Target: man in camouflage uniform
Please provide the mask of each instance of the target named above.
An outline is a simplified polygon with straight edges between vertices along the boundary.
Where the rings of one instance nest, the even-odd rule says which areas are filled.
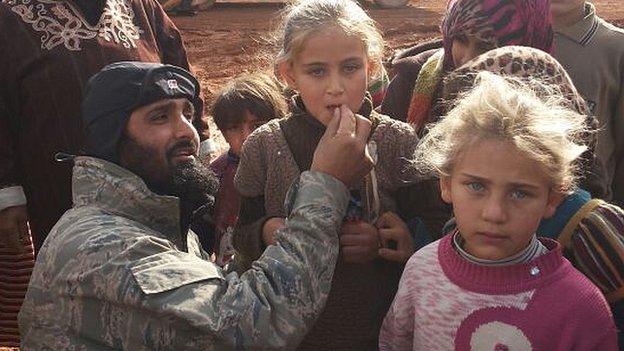
[[[90,140],[89,156],[75,157],[73,179],[73,208],[66,212],[48,236],[38,257],[25,302],[19,316],[23,350],[227,350],[231,349],[284,350],[295,348],[324,307],[338,253],[337,233],[348,202],[347,185],[359,179],[370,169],[372,162],[364,151],[371,124],[360,117],[344,113],[333,119],[317,149],[311,170],[302,174],[291,190],[287,225],[277,236],[278,244],[270,246],[250,270],[241,275],[225,272],[208,260],[195,234],[188,230],[192,215],[215,193],[213,179],[196,160],[199,139],[192,123],[199,84],[187,71],[170,65],[124,62],[107,66],[89,81],[82,113]]]

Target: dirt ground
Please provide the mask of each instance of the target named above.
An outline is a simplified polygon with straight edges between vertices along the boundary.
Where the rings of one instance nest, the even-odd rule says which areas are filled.
[[[212,8],[193,17],[174,17],[174,21],[182,32],[192,65],[202,84],[206,105],[210,104],[221,86],[230,79],[242,73],[270,67],[270,58],[276,50],[271,43],[271,36],[279,22],[279,14],[282,7],[279,1],[255,1],[255,3],[239,3],[240,0],[220,1]],[[387,45],[387,54],[405,47],[424,39],[437,36],[439,23],[447,0],[411,0],[409,6],[401,9],[380,9],[370,0],[366,0],[363,4],[382,29]],[[624,7],[621,0],[594,0],[599,15],[604,18],[621,26],[624,25]],[[212,133],[221,149],[226,147],[220,134],[213,125]]]

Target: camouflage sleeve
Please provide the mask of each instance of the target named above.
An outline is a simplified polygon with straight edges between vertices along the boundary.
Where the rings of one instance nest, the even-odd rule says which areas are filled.
[[[168,331],[170,338],[168,344],[172,349],[188,349],[201,348],[202,342],[216,349],[239,349],[286,350],[295,348],[308,331],[323,308],[330,289],[332,277],[338,254],[338,230],[346,208],[349,193],[343,183],[328,175],[316,172],[304,172],[293,185],[291,210],[284,228],[276,234],[278,245],[271,245],[258,260],[253,263],[252,268],[243,274],[231,273],[226,276],[188,283],[168,290],[156,285],[154,277],[143,279],[140,272],[133,268],[133,273],[145,295],[142,304],[150,315],[162,316],[171,319],[169,325],[178,325],[180,330]],[[153,261],[140,266],[152,269]],[[171,334],[186,335],[182,339]],[[141,330],[150,330],[149,326],[143,326]]]

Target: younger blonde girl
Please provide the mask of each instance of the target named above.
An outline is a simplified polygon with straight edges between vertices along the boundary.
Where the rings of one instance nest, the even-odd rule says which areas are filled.
[[[417,165],[439,175],[443,199],[452,205],[458,228],[440,240],[418,251],[406,265],[397,294],[383,325],[380,336],[380,350],[617,350],[616,330],[606,302],[599,290],[564,258],[559,244],[549,239],[537,238],[535,233],[541,220],[553,215],[563,196],[575,188],[575,161],[587,147],[578,142],[585,131],[584,116],[565,107],[564,98],[536,82],[531,85],[539,88],[541,98],[523,82],[484,72],[478,74],[476,86],[448,115],[429,130],[417,152]]]

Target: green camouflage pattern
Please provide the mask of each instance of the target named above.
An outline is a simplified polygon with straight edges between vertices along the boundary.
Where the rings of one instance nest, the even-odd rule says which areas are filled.
[[[19,319],[23,350],[290,350],[297,346],[324,307],[338,254],[338,230],[348,202],[347,188],[333,177],[317,172],[304,172],[295,184],[286,228],[277,233],[278,244],[270,246],[252,268],[242,274],[223,271],[209,260],[194,233],[180,234],[178,198],[153,194],[139,177],[114,164],[91,157],[78,157],[75,161],[73,180],[74,207],[65,213],[50,233],[39,254]]]

